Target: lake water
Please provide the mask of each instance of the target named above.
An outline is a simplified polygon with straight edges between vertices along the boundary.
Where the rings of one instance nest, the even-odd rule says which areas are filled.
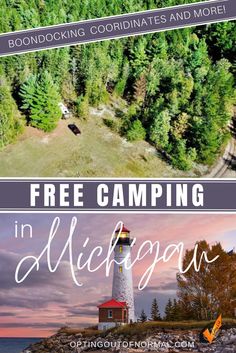
[[[22,350],[26,348],[31,344],[37,342],[41,340],[40,338],[0,338],[0,353],[21,353]]]

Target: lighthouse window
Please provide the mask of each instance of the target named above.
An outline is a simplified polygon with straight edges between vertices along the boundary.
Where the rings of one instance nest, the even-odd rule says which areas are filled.
[[[123,249],[122,244],[119,248],[119,252],[122,253],[123,251]]]
[[[108,310],[108,318],[113,318],[113,314],[112,310]]]
[[[123,271],[123,270],[122,266],[119,266],[119,272],[122,273]]]

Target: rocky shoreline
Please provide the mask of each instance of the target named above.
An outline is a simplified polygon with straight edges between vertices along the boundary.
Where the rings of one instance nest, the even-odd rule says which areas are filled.
[[[81,333],[75,334],[71,334],[60,332],[54,335],[28,347],[21,353],[79,353],[87,351],[92,352],[100,350],[100,352],[114,352],[118,353],[145,352],[152,351],[174,353],[192,352],[213,353],[236,353],[236,328],[232,328],[228,329],[223,329],[218,337],[212,344],[202,343],[200,341],[200,336],[199,332],[193,330],[181,332],[171,331],[167,332],[163,330],[155,332],[139,341],[137,336],[127,339],[122,335],[114,337],[114,336],[111,332],[106,335],[93,335],[89,337],[85,337]]]

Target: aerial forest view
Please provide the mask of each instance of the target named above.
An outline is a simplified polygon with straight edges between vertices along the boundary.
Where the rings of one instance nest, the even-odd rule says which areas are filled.
[[[236,78],[236,21],[222,23],[188,28],[101,42],[36,52],[0,58],[0,176],[57,176],[168,177],[208,175],[223,155],[234,134],[234,119],[236,100],[235,88]],[[88,0],[84,1],[64,0],[2,0],[0,11],[0,33],[112,15],[195,2],[188,0]],[[236,149],[234,141],[228,153],[233,159]],[[64,120],[61,107],[68,109],[70,117]]]

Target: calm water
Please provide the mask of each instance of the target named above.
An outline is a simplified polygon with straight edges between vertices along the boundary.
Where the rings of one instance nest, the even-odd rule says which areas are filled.
[[[0,338],[0,353],[20,353],[20,352],[31,344],[37,342],[41,340],[40,338]]]

